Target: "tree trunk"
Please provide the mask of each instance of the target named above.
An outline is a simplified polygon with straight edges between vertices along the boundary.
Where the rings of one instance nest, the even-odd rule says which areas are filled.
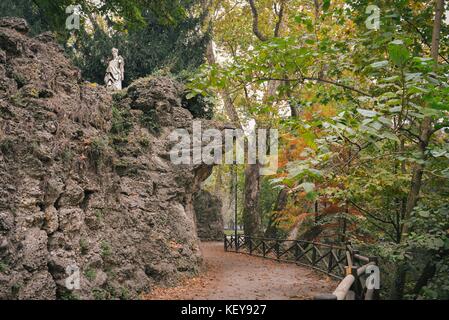
[[[270,216],[267,228],[265,232],[265,237],[272,238],[278,237],[277,236],[277,228],[278,224],[277,219],[279,217],[280,211],[284,210],[288,202],[288,191],[287,189],[283,189],[279,192],[273,212]]]
[[[262,235],[262,228],[260,206],[260,174],[259,169],[262,167],[256,160],[257,164],[248,164],[245,170],[245,183],[244,192],[245,196],[243,216],[245,235],[258,236]],[[259,28],[259,16],[254,0],[248,0],[250,7],[253,20],[253,32],[258,39],[263,42],[268,40],[268,37],[261,32]],[[285,2],[281,0],[281,8],[278,14],[278,20],[274,32],[275,37],[279,36],[282,29],[285,16]],[[280,81],[269,81],[267,87],[267,91],[264,96],[264,101],[275,94],[280,84]],[[258,126],[257,119],[256,120],[256,127]]]
[[[238,128],[241,129],[242,127],[239,117],[236,111],[229,93],[225,90],[221,90],[220,89],[219,94],[222,99],[224,105],[224,109],[226,114],[231,122]],[[209,64],[211,64],[211,65],[216,63],[216,59],[215,54],[213,48],[213,42],[214,41],[210,40],[207,46],[206,54],[206,58]]]
[[[402,235],[401,240],[404,241],[408,234],[410,229],[409,220],[411,214],[418,203],[419,196],[422,185],[422,180],[425,167],[425,164],[414,164],[410,190],[407,199],[405,214],[405,222],[402,228]],[[432,39],[431,53],[436,65],[438,64],[440,38],[442,18],[444,9],[444,0],[435,0],[435,14]],[[391,299],[402,299],[404,291],[407,270],[406,263],[402,263],[398,265],[395,274],[395,282],[390,295]],[[426,150],[429,144],[431,135],[432,122],[430,117],[425,117],[421,124],[419,149],[422,159],[426,161]]]
[[[422,179],[425,166],[424,164],[414,164],[413,172],[410,191],[408,196],[405,215],[406,214],[405,218],[408,219],[414,208],[417,204],[422,183]],[[440,38],[442,18],[444,9],[444,0],[436,0],[434,26],[433,25],[432,46],[431,53],[436,65],[438,64]],[[419,150],[423,160],[426,160],[426,150],[429,144],[431,133],[432,123],[430,117],[425,117],[421,125]],[[409,224],[405,223],[402,231],[403,235],[407,235],[409,228]]]
[[[259,198],[260,194],[260,176],[259,172],[260,166],[259,164],[248,164],[245,170],[244,209],[243,213],[244,231],[245,235],[250,236],[261,236],[262,231],[261,224],[261,219]]]

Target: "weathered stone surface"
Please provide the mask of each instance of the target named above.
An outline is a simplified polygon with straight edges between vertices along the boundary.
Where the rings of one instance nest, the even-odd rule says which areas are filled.
[[[192,115],[181,107],[182,85],[168,78],[147,78],[132,84],[127,91],[120,92],[114,100],[104,87],[82,81],[79,70],[72,66],[49,34],[31,38],[25,34],[27,29],[22,20],[0,19],[0,273],[0,299],[115,298],[137,298],[142,291],[148,291],[158,283],[173,284],[182,276],[195,274],[202,263],[194,219],[193,195],[212,170],[206,166],[175,166],[169,160],[168,153],[173,144],[168,135],[176,128],[187,128],[191,126]],[[69,291],[65,286],[66,268],[75,264],[81,273],[81,290]],[[127,130],[117,130],[117,120],[112,115],[112,106],[124,111],[126,121],[129,125]],[[222,128],[215,122],[205,122],[204,126]]]
[[[84,191],[82,187],[74,181],[72,180],[68,180],[65,184],[65,189],[61,195],[57,205],[61,207],[78,206],[83,201],[84,197]]]
[[[6,52],[2,50],[0,50],[0,63],[5,63],[6,61]]]
[[[0,27],[3,27],[13,29],[22,33],[26,33],[30,30],[27,23],[24,19],[12,17],[5,17],[0,20]]]
[[[25,283],[24,287],[20,288],[18,295],[18,299],[23,300],[46,300],[53,299],[56,294],[56,286],[51,275],[48,271],[45,270],[38,273],[36,273]]]
[[[35,228],[34,228],[26,232],[25,238],[22,242],[22,246],[23,250],[19,251],[22,255],[22,265],[26,270],[31,272],[33,271],[40,270],[46,267],[48,251],[47,253],[47,235],[45,231]]]
[[[224,236],[223,230],[224,228],[223,224],[222,209],[222,201],[217,197],[213,195],[209,192],[204,190],[200,190],[199,192],[195,194],[194,201],[194,207],[196,215],[196,222],[198,231],[198,235],[200,239],[208,241],[217,240],[222,240]]]
[[[59,219],[59,229],[64,232],[79,232],[84,224],[84,211],[79,208],[64,208],[59,209],[58,221]]]
[[[54,206],[50,204],[45,210],[45,222],[44,229],[48,232],[46,233],[51,234],[58,230],[59,226],[59,223],[58,212]]]

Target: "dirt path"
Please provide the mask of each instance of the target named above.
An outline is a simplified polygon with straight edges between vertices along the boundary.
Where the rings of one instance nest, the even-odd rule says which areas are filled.
[[[329,293],[333,291],[337,284],[326,276],[306,268],[292,264],[280,263],[266,259],[228,252],[224,252],[223,243],[217,242],[210,242],[201,244],[207,270],[199,277],[187,280],[177,288],[158,288],[143,298],[148,299],[189,299],[196,300],[200,299],[211,300],[241,300],[245,299],[252,300],[264,299],[273,300],[311,299],[315,295],[321,293]]]

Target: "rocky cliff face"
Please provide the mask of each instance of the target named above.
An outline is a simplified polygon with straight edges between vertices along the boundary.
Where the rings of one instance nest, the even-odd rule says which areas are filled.
[[[181,104],[182,86],[168,78],[153,78],[143,79],[131,85],[128,90],[112,97],[103,87],[83,82],[79,70],[72,66],[49,33],[31,39],[26,35],[27,27],[23,20],[4,19],[0,21],[0,298],[21,299],[92,298],[137,298],[140,292],[148,292],[155,284],[175,282],[182,275],[194,274],[202,264],[195,227],[192,199],[200,184],[210,173],[211,167],[175,166],[169,161],[168,153],[171,147],[168,136],[174,128],[191,128],[192,115]],[[69,267],[80,273],[80,289],[71,291],[66,288]]]

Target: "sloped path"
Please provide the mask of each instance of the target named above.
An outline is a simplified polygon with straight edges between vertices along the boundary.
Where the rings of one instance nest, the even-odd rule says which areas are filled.
[[[292,264],[283,263],[256,257],[228,252],[224,252],[223,243],[219,242],[208,242],[201,245],[205,261],[205,272],[197,278],[189,279],[179,286],[174,288],[158,288],[143,298],[154,300],[160,299],[195,300],[203,299],[210,300],[241,300],[245,299],[252,300],[285,300],[312,299],[314,295],[324,293],[331,293],[338,284],[326,276],[310,269]]]

